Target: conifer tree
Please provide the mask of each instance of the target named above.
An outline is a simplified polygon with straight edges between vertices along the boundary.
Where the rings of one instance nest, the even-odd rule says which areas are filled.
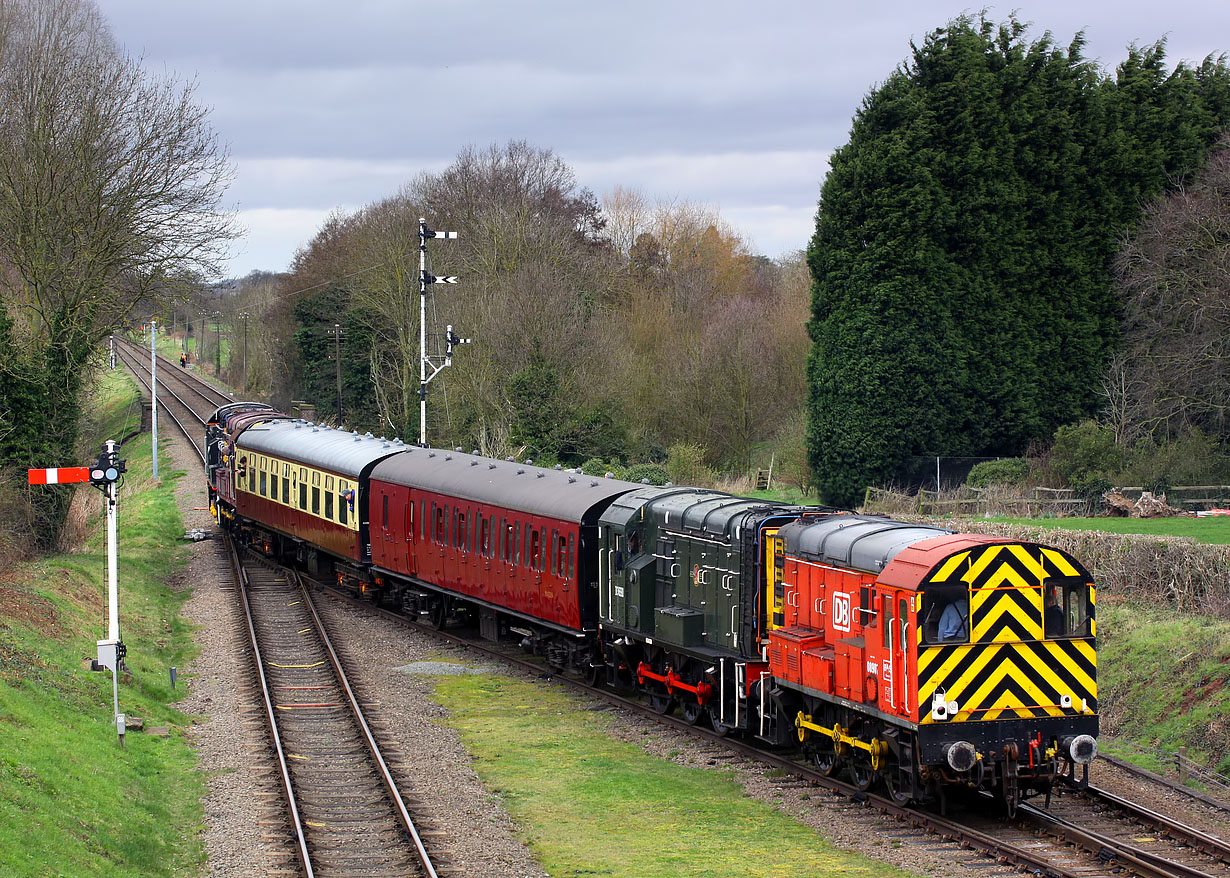
[[[1030,43],[1020,22],[960,17],[912,48],[911,57],[865,99],[854,119],[850,141],[833,155],[807,257],[814,277],[809,366],[809,457],[821,491],[828,502],[855,504],[866,485],[890,480],[910,454],[1015,455],[1030,442],[1095,411],[1105,363],[1117,340],[1118,312],[1108,266],[1123,233],[1137,221],[1143,201],[1195,167],[1227,118],[1227,68],[1220,59],[1167,72],[1163,44],[1132,49],[1113,80],[1082,55],[1083,34],[1062,51],[1048,34]]]

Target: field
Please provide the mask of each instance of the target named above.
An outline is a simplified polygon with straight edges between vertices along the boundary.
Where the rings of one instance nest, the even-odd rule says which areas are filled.
[[[1230,516],[1211,516],[1200,518],[1183,516],[1170,518],[1142,519],[1102,517],[1094,518],[995,518],[990,520],[1036,527],[1076,530],[1087,530],[1121,534],[1136,534],[1186,537],[1202,543],[1230,545]]]

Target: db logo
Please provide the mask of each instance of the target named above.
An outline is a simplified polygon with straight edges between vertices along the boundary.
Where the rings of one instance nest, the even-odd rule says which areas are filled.
[[[851,602],[850,595],[846,593],[833,593],[833,608],[832,617],[834,628],[840,631],[849,632],[851,624]]]

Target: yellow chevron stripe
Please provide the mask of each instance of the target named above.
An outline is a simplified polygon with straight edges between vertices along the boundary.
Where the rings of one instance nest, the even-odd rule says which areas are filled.
[[[940,569],[929,581],[933,583],[941,583],[946,581],[952,577],[957,567],[967,561],[970,554],[968,550],[951,557],[946,561]]]
[[[1017,623],[1019,635],[1005,629],[996,632],[994,642],[1013,642],[1023,639],[1042,639],[1042,619],[1041,596],[1036,590],[1024,588],[1020,590],[1029,598],[1030,606],[1036,611],[1032,614],[1019,605],[1014,598],[1001,592],[984,593],[980,591],[974,593],[985,595],[983,600],[979,601],[978,612],[974,616],[973,640],[980,642],[988,642],[987,635],[991,628],[998,624],[1004,615],[1010,615]]]
[[[1071,693],[1076,697],[1085,697],[1096,698],[1097,690],[1096,680],[1087,675],[1078,665],[1069,662],[1068,657],[1054,641],[1045,641],[1041,645],[1046,651],[1048,664],[1039,668],[1036,664],[1031,662],[1031,666],[1042,672],[1053,666],[1063,666],[1073,677],[1081,691]],[[1062,692],[1069,685],[1056,676],[1043,674],[1054,687]],[[1078,649],[1091,660],[1093,651],[1087,642],[1077,642]]]
[[[982,574],[997,558],[1003,546],[999,545],[992,545],[987,547],[978,557],[976,562],[972,564],[966,574],[962,577],[964,581],[971,583],[978,579]]]
[[[983,645],[975,647],[977,653],[974,661],[958,679],[947,679],[947,675],[952,672],[959,660],[965,657],[969,650],[962,650],[943,665],[920,686],[920,698],[924,704],[928,702],[932,694],[938,689],[943,688],[950,699],[961,701],[966,687],[972,679],[977,677],[990,662],[997,658],[1000,648]]]
[[[1048,548],[1044,548],[1043,553],[1055,566],[1063,576],[1079,576],[1078,571],[1071,564],[1061,553],[1054,549]]]
[[[1025,567],[1028,572],[1032,575],[1033,579],[1040,583],[1046,578],[1045,570],[1043,566],[1041,556],[1035,557],[1029,552],[1026,546],[1017,544],[1009,547],[1011,552]]]
[[[1056,705],[1046,705],[1044,695],[1033,679],[1009,656],[997,666],[997,672],[991,676],[960,706],[963,712],[987,708],[980,718],[987,719],[997,719],[1005,710],[1013,710],[1019,715],[1033,707],[1043,707],[1050,716],[1063,716],[1063,710]],[[1016,682],[1033,700],[1033,705],[1027,705],[1003,687],[1007,676]]]

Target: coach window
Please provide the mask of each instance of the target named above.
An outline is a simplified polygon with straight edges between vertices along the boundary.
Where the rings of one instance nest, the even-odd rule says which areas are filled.
[[[540,556],[541,530],[534,527],[531,532],[530,542],[531,544],[531,550],[529,560],[529,565],[534,571],[541,571]]]
[[[277,469],[276,464],[271,467],[269,475],[269,484],[270,486],[269,497],[275,501],[278,499],[279,491]]]
[[[299,489],[298,508],[303,511],[306,511],[308,507],[307,500],[307,495],[308,487],[307,482],[301,479],[298,484]]]
[[[426,540],[427,536],[428,517],[427,512],[427,501],[424,499],[419,502],[421,503],[420,510],[420,539]]]
[[[467,520],[466,512],[458,507],[457,514],[456,537],[456,544],[461,548],[463,552],[468,549],[467,542],[467,532],[466,528]]]
[[[481,519],[480,553],[485,557],[490,557],[490,535],[491,517],[483,515]]]
[[[312,486],[312,515],[320,515],[320,487]]]
[[[287,475],[289,467],[284,472],[282,480],[282,503],[288,505],[290,504],[290,499],[291,481]]]
[[[520,563],[521,553],[521,540],[522,526],[520,521],[515,523],[512,538],[512,548],[513,554],[512,563],[515,565]]]
[[[267,496],[267,474],[263,469],[259,474],[259,493],[263,496]]]
[[[554,575],[562,575],[562,567],[560,564],[561,541],[557,530],[553,528],[552,533],[551,560],[551,573]]]
[[[509,521],[505,521],[505,540],[504,561],[507,563],[514,563],[514,557],[516,542],[513,523]]]
[[[532,569],[531,537],[532,525],[526,522],[524,529],[522,548],[522,563],[525,568]]]
[[[333,511],[334,501],[334,494],[332,490],[326,489],[324,496],[324,517],[331,521],[334,519]]]
[[[539,565],[538,569],[543,572],[547,571],[548,564],[547,551],[548,553],[547,536],[547,532],[545,527],[541,529],[540,554],[538,561]]]
[[[432,504],[433,524],[433,540],[437,545],[442,544],[444,529],[444,512],[443,508],[435,503]]]
[[[567,559],[568,579],[572,580],[576,580],[576,568],[575,570],[576,560],[575,535],[569,533],[568,538]]]
[[[346,494],[346,482],[339,482],[339,493],[337,498],[338,508],[338,521],[343,526],[348,525],[348,502]]]

